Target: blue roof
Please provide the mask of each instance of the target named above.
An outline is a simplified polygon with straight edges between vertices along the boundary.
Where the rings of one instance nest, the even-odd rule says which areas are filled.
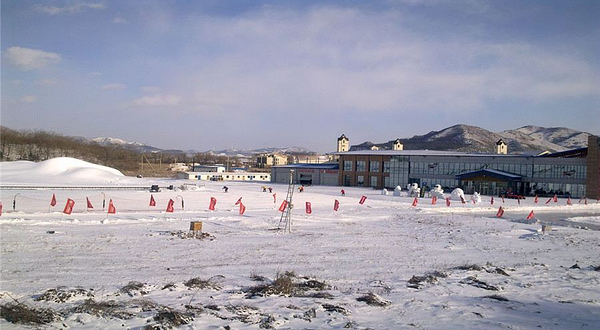
[[[291,164],[287,165],[271,166],[274,168],[300,168],[319,169],[328,169],[335,170],[339,169],[339,164],[337,163],[324,163],[320,164]]]
[[[508,181],[517,181],[521,180],[522,176],[516,174],[490,169],[481,169],[483,170],[478,170],[456,175],[456,179],[462,180],[475,177],[490,177]]]

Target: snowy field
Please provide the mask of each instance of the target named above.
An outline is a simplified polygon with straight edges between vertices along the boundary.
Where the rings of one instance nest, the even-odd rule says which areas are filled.
[[[340,196],[340,187],[312,186],[294,194],[291,234],[277,229],[281,214],[278,210],[288,186],[267,183],[276,195],[261,190],[262,183],[202,182],[198,190],[164,190],[152,194],[157,206],[149,206],[151,192],[138,190],[86,189],[2,189],[0,194],[3,210],[0,220],[1,240],[1,278],[0,297],[3,306],[23,306],[48,313],[53,321],[41,327],[52,328],[102,329],[107,328],[133,329],[178,327],[184,329],[368,329],[600,329],[600,231],[594,230],[600,222],[600,204],[595,200],[567,206],[565,198],[545,205],[546,198],[535,205],[532,197],[520,202],[496,198],[493,206],[485,195],[481,204],[452,201],[449,208],[442,199],[432,206],[430,198],[420,198],[415,208],[412,197],[385,195],[373,189],[345,188],[346,196]],[[180,186],[191,181],[139,179],[70,159],[57,159],[43,163],[0,163],[2,185],[125,187],[156,184]],[[184,237],[192,221],[203,221],[204,239]],[[4,307],[1,329],[38,327],[7,322]],[[68,197],[76,201],[71,215],[61,213]],[[540,231],[546,218],[554,220],[551,232]],[[580,226],[556,226],[557,217]],[[241,197],[247,211],[241,216],[236,202]],[[111,198],[116,208],[116,214],[105,213]],[[165,213],[169,199],[174,200],[174,213]],[[208,211],[211,196],[217,199],[215,211]],[[495,218],[499,205],[505,209],[504,218]],[[533,209],[537,222],[523,220]],[[312,204],[312,214],[305,213],[305,202]],[[340,205],[337,212],[332,209],[336,198]],[[368,197],[363,205],[358,203],[362,195]],[[49,207],[54,193],[57,205]],[[95,208],[86,208],[86,197]]]

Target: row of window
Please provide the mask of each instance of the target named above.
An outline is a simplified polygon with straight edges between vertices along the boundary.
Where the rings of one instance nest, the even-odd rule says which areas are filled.
[[[524,176],[524,177],[586,180],[586,167],[581,165],[539,165],[523,164],[501,163],[482,163],[422,162],[409,162],[406,157],[392,157],[390,161],[383,161],[383,166],[381,169],[379,161],[368,161],[368,172],[374,173],[378,172],[382,169],[384,173],[407,173],[416,174],[443,175],[452,176],[483,169],[491,169]],[[349,171],[362,172],[367,172],[367,161],[357,160],[359,161],[343,161],[343,171]]]

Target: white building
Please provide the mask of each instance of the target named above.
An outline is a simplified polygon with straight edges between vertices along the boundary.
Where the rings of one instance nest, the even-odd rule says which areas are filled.
[[[226,171],[226,170],[225,166],[215,165],[194,165],[192,169],[193,172],[215,172],[222,173]]]
[[[182,179],[204,181],[252,181],[269,182],[271,179],[271,173],[255,172],[181,172],[177,174],[177,179]]]

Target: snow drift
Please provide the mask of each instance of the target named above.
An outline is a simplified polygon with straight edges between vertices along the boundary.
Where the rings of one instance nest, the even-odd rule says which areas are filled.
[[[0,183],[5,184],[31,184],[43,182],[51,184],[66,185],[113,184],[121,182],[126,177],[119,171],[113,168],[94,164],[73,158],[65,157],[61,157],[43,161],[38,163],[27,161],[0,162],[0,173],[1,171]]]

